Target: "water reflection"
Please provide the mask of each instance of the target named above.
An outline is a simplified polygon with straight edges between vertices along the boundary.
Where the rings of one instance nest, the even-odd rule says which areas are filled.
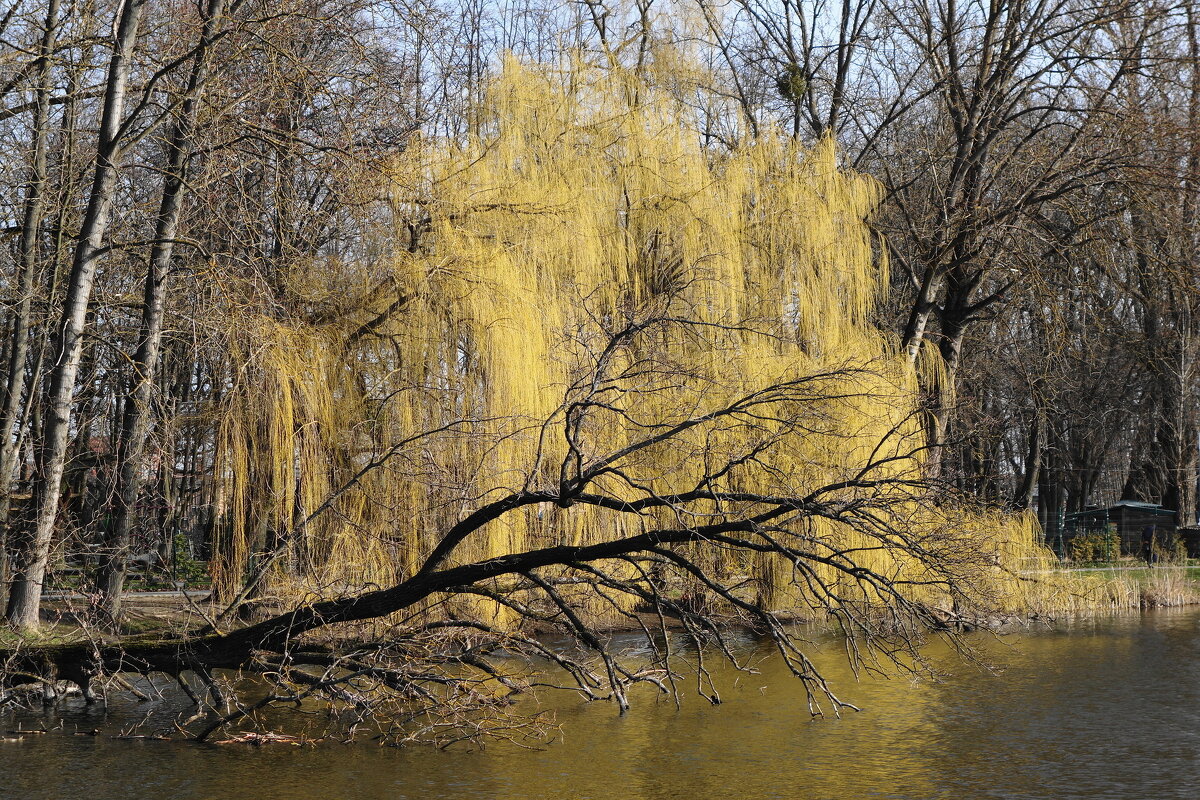
[[[724,675],[726,703],[715,707],[689,696],[681,708],[643,693],[624,718],[608,706],[556,700],[563,736],[541,752],[496,745],[479,752],[377,749],[370,746],[244,749],[70,735],[72,731],[126,724],[148,712],[170,717],[170,702],[102,710],[73,706],[62,713],[19,720],[26,726],[63,724],[63,731],[0,745],[0,797],[7,798],[308,798],[529,798],[533,800],[646,800],[728,798],[956,798],[1191,798],[1200,791],[1200,612],[1184,611],[1080,622],[1055,630],[984,644],[990,657],[1006,666],[1000,675],[988,675],[961,663],[943,683],[866,679],[855,685],[835,646],[826,645],[820,661],[845,696],[866,709],[837,721],[811,722],[805,712],[802,689],[773,661],[765,662],[761,676]],[[2,718],[5,729],[18,723],[11,716]]]

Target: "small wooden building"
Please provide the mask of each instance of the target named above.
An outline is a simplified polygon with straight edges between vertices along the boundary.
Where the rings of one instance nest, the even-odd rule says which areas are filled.
[[[1169,547],[1174,543],[1178,531],[1175,511],[1154,504],[1129,500],[1122,500],[1108,507],[1092,509],[1067,515],[1064,527],[1064,538],[1068,544],[1075,536],[1098,532],[1109,532],[1120,538],[1120,550],[1123,555],[1143,555],[1143,533],[1148,527],[1153,526],[1155,540],[1160,546]]]

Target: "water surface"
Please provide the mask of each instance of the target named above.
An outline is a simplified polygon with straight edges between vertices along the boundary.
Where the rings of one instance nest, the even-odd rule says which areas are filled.
[[[315,798],[440,798],[562,800],[703,800],[725,798],[851,799],[856,798],[1006,798],[1194,798],[1200,795],[1200,611],[1150,613],[1083,622],[986,644],[989,656],[1006,667],[993,675],[933,654],[955,671],[942,682],[865,678],[858,683],[835,656],[836,643],[826,641],[821,660],[842,697],[864,708],[839,720],[810,721],[801,689],[775,662],[766,662],[760,675],[741,676],[715,707],[692,695],[679,707],[643,694],[625,717],[606,704],[585,704],[562,698],[554,703],[563,734],[539,752],[499,745],[472,752],[379,748],[370,745],[260,748],[137,741],[71,735],[72,731],[126,725],[148,713],[166,713],[168,702],[87,709],[78,701],[45,716],[0,717],[3,728],[62,725],[62,731],[0,744],[0,798],[146,798],[248,800]]]

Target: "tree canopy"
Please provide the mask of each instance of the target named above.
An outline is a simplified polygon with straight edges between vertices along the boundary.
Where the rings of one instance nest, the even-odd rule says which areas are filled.
[[[364,720],[388,738],[448,740],[506,729],[509,696],[544,682],[623,704],[638,682],[674,692],[689,668],[706,696],[705,658],[741,660],[728,632],[748,627],[768,638],[809,689],[813,712],[843,706],[807,660],[797,620],[840,625],[858,667],[918,665],[920,639],[1015,615],[1137,599],[1050,575],[1042,527],[1102,495],[1150,496],[1194,516],[1196,452],[1190,264],[1200,95],[1193,9],[853,0],[841,5],[589,0],[562,8],[384,7],[367,0],[211,0],[192,6],[133,0],[81,6],[14,7],[0,22],[0,117],[11,247],[0,252],[6,368],[0,427],[0,583],[8,596],[0,699],[20,699],[24,682],[121,689],[123,671],[173,675],[201,710],[181,728],[201,738],[273,705],[319,700],[351,729]],[[134,563],[148,564],[140,579],[211,585],[212,593],[169,629],[142,636],[124,601]],[[43,638],[38,626],[54,615],[81,623],[65,642]],[[652,653],[622,654],[613,629],[641,630]],[[1139,81],[1178,62],[1190,80]],[[548,648],[548,633],[569,635],[578,648]],[[65,592],[46,614],[44,589]]]
[[[705,150],[688,107],[635,74],[578,60],[541,66],[511,60],[491,88],[478,131],[465,141],[419,139],[377,176],[388,189],[402,246],[378,261],[299,260],[281,280],[289,310],[245,303],[231,313],[227,340],[240,365],[223,400],[218,447],[218,594],[234,602],[209,629],[151,641],[84,642],[42,653],[65,676],[80,681],[122,670],[209,673],[217,668],[259,671],[275,683],[274,701],[314,694],[376,713],[382,700],[427,714],[481,680],[516,687],[490,653],[507,647],[549,658],[573,675],[581,692],[624,700],[632,683],[672,684],[679,656],[666,649],[634,669],[612,651],[601,631],[614,626],[678,625],[700,643],[721,643],[730,624],[748,625],[770,636],[812,691],[814,711],[833,696],[807,661],[789,619],[834,619],[858,643],[863,661],[912,649],[925,627],[943,629],[1031,606],[1018,571],[1042,555],[1029,525],[976,511],[933,490],[923,474],[927,451],[916,373],[896,342],[871,322],[888,276],[867,221],[880,199],[876,183],[839,167],[832,141],[808,147],[769,131],[727,153]],[[595,654],[603,668],[549,653],[532,634],[562,628]],[[247,600],[285,612],[246,626],[233,611]],[[341,647],[313,634],[333,627]]]

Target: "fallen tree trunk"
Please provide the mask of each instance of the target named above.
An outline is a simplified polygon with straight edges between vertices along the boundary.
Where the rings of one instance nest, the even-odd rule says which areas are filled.
[[[834,569],[876,602],[853,602],[844,587],[826,592],[810,610],[824,612],[857,641],[853,653],[876,652],[902,668],[911,669],[924,630],[954,635],[955,623],[976,608],[965,602],[952,613],[910,595],[910,587],[940,584],[949,596],[965,598],[950,570],[963,554],[959,545],[940,550],[914,545],[929,572],[918,584],[856,564],[852,552],[824,551],[812,540],[784,538],[787,527],[815,514],[857,513],[858,506],[823,505],[809,498],[757,498],[755,515],[688,528],[662,529],[591,545],[547,547],[440,569],[454,547],[436,548],[422,569],[395,586],[302,605],[257,623],[227,631],[92,638],[64,644],[41,644],[30,638],[0,649],[0,686],[71,681],[92,701],[95,683],[126,673],[171,675],[198,705],[204,705],[181,676],[193,672],[214,698],[199,738],[205,738],[225,725],[246,720],[268,705],[317,697],[368,720],[393,719],[393,736],[412,738],[405,725],[416,720],[441,737],[449,727],[474,725],[472,736],[488,733],[465,712],[501,708],[509,694],[529,687],[511,666],[511,655],[536,657],[565,671],[575,684],[566,686],[592,699],[609,698],[625,708],[627,687],[642,681],[675,693],[676,662],[692,658],[704,675],[704,651],[713,649],[738,668],[746,668],[725,632],[750,626],[769,639],[807,689],[813,714],[822,714],[821,700],[836,710],[853,707],[836,697],[802,651],[803,641],[757,595],[747,593],[743,576],[719,576],[700,566],[689,551],[696,545],[742,551],[749,557],[779,558],[810,578],[816,565]],[[458,617],[448,606],[434,622],[417,615],[387,629],[346,628],[316,642],[304,635],[332,626],[375,621],[446,598],[479,597],[516,615],[518,621],[565,633],[596,660],[594,666],[569,653],[549,648],[528,634]],[[630,660],[618,653],[588,610],[588,603],[605,602],[651,639],[682,635],[692,640],[686,657],[668,647]],[[258,675],[275,689],[255,702],[225,701],[212,673],[218,669]],[[507,497],[493,503],[497,514],[476,512],[468,517],[476,527],[523,503],[563,503],[563,498],[542,492]],[[658,623],[650,627],[616,594],[638,603]],[[618,501],[576,493],[569,501],[617,506]],[[644,502],[620,509],[633,514],[646,510]],[[714,686],[700,692],[714,702],[720,701]],[[684,584],[698,587],[695,592],[679,592]],[[656,498],[653,503],[677,502],[678,498]],[[430,715],[449,722],[426,724]],[[712,602],[690,602],[701,593]]]
[[[406,609],[433,595],[505,575],[525,573],[541,568],[615,558],[663,545],[692,542],[752,529],[755,525],[794,510],[781,506],[750,520],[713,525],[691,530],[660,531],[596,545],[546,548],[418,575],[393,587],[306,605],[258,623],[228,632],[176,637],[130,637],[47,645],[24,645],[0,649],[0,662],[5,663],[6,682],[35,676],[44,679],[60,678],[77,683],[86,691],[95,676],[123,672],[149,673],[158,672],[175,675],[187,670],[240,669],[250,666],[258,652],[284,654],[299,636],[324,626],[377,619]]]

